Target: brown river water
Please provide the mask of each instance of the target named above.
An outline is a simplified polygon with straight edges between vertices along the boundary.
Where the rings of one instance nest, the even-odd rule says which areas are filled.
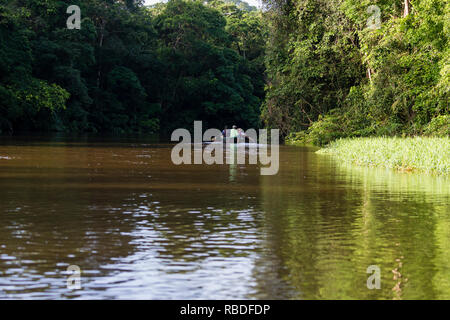
[[[170,157],[172,145],[144,139],[26,139],[2,137],[0,144],[0,299],[391,299],[450,299],[450,178],[394,172],[390,170],[356,167],[341,163],[329,156],[318,155],[315,148],[280,146],[280,170],[275,176],[261,176],[258,165],[173,165]],[[81,270],[81,290],[68,289],[69,265],[77,265]],[[367,279],[371,274],[366,272],[371,264],[380,267],[380,289],[367,289]]]

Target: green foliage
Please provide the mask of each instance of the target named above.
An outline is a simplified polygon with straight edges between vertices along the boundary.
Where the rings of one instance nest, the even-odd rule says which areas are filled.
[[[340,121],[340,117],[331,115],[324,117],[319,117],[319,120],[313,123],[308,129],[309,136],[309,140],[315,145],[324,145],[334,140],[343,136],[343,132]]]
[[[166,6],[156,18],[155,26],[157,31],[161,36],[160,45],[160,55],[162,63],[167,66],[163,80],[164,86],[161,96],[162,120],[168,130],[189,125],[195,120],[203,120],[208,127],[222,127],[227,124],[236,123],[244,127],[259,127],[259,108],[264,96],[263,87],[263,65],[255,62],[263,53],[264,43],[260,29],[254,30],[254,37],[260,37],[258,42],[235,37],[233,32],[237,29],[248,30],[248,25],[255,21],[243,19],[239,27],[234,26],[235,19],[247,15],[235,6],[218,1],[208,3],[206,7],[201,3],[175,0],[168,2]],[[225,10],[231,10],[232,14],[224,15]],[[248,48],[248,52],[239,49],[242,47]],[[246,44],[239,47],[238,42]]]
[[[58,0],[0,0],[0,129],[6,132],[22,130],[44,130],[124,133],[168,131],[180,127],[191,127],[194,120],[203,120],[209,126],[219,127],[235,123],[241,126],[259,126],[260,106],[264,97],[264,45],[262,15],[240,1],[234,3],[172,0],[167,3],[148,8],[143,6],[143,1],[75,0],[70,3]],[[82,15],[81,30],[66,29],[67,7],[72,4],[80,6]]]
[[[335,108],[341,108],[346,97],[351,87],[359,83],[364,76],[364,71],[358,49],[354,44],[356,40],[353,24],[339,9],[339,1],[296,0],[291,2],[275,1],[267,1],[270,9],[267,14],[270,29],[266,60],[269,79],[267,87],[267,97],[263,111],[263,118],[267,126],[280,128],[284,134],[294,130],[303,130],[307,128],[322,115]]]
[[[65,104],[70,95],[66,90],[55,84],[49,85],[45,81],[33,79],[26,88],[21,88],[14,92],[18,103],[23,105],[22,108],[29,110],[33,110],[38,113],[42,108],[46,108],[52,111],[65,108]]]
[[[322,145],[340,137],[376,135],[409,135],[420,134],[428,123],[437,116],[449,114],[449,97],[450,79],[448,38],[449,34],[449,2],[436,0],[412,0],[408,2],[411,7],[407,16],[403,16],[404,1],[384,0],[377,1],[335,0],[330,1],[312,0],[296,0],[289,2],[277,0],[266,0],[267,16],[270,28],[266,62],[269,79],[263,113],[263,119],[268,126],[281,128],[284,134],[301,130],[307,133],[306,140]],[[376,4],[381,10],[381,28],[373,30],[367,27],[367,20],[370,15],[366,11],[369,6]]]
[[[65,108],[66,102],[70,96],[69,92],[56,83],[37,78],[33,72],[32,38],[34,34],[33,30],[26,29],[19,23],[30,15],[26,10],[14,12],[8,7],[1,5],[0,10],[0,126],[0,132],[13,132],[15,128],[35,130],[48,126],[45,120],[52,116],[56,112]]]
[[[438,116],[432,119],[429,124],[425,127],[424,132],[426,135],[439,137],[450,136],[450,115],[441,115],[443,116]]]
[[[340,139],[331,143],[325,148],[318,151],[321,154],[332,154],[340,160],[366,166],[372,166],[390,168],[405,171],[415,171],[439,174],[450,174],[450,138],[428,138],[424,137],[404,138],[392,138],[378,137],[376,138],[366,138]]]
[[[331,115],[319,116],[319,119],[310,126],[307,130],[294,133],[290,134],[287,139],[287,143],[295,145],[298,144],[310,144],[318,146],[322,146],[327,144],[332,141],[338,138],[346,136],[345,131],[342,120],[346,120],[341,117],[337,115]]]
[[[285,139],[285,143],[288,145],[300,145],[298,146],[310,144],[310,143],[308,140],[308,136],[306,132],[307,131],[300,131],[298,132],[292,132],[288,134]]]

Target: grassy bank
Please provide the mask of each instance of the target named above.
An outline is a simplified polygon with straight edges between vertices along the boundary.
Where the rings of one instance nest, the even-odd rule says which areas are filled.
[[[414,171],[445,175],[450,174],[450,137],[445,137],[441,138],[427,137],[401,138],[374,137],[372,138],[364,138],[340,139],[330,143],[328,146],[318,151],[319,154],[330,154],[343,161],[350,162],[359,165],[390,168],[405,171]]]

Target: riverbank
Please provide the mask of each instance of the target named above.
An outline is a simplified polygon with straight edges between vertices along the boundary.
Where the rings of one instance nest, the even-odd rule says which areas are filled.
[[[450,137],[437,138],[433,137],[416,137],[410,138],[388,137],[375,137],[371,138],[349,138],[336,140],[316,153],[332,155],[343,161],[350,162],[358,165],[390,168],[406,172],[411,171],[445,175],[450,174]]]

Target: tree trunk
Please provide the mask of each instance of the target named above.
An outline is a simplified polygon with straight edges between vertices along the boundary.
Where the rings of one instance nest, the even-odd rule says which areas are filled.
[[[404,0],[404,12],[403,17],[406,17],[409,13],[410,9],[410,5],[409,0]]]
[[[369,67],[367,70],[367,74],[370,82],[372,82],[371,71],[371,70]]]
[[[101,80],[101,75],[102,77],[101,70],[101,66],[102,62],[101,55],[101,49],[103,45],[104,37],[105,24],[107,24],[102,20],[104,19],[100,19],[101,23],[100,24],[100,29],[99,48],[98,66],[97,81],[97,87],[100,88]]]

